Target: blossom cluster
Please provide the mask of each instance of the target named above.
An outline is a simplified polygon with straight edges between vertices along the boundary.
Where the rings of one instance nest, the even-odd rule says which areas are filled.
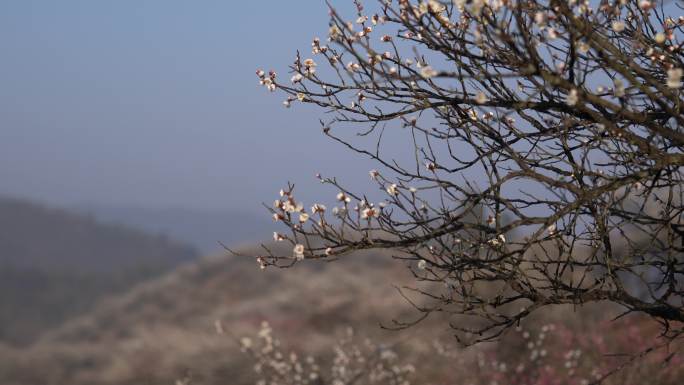
[[[406,339],[403,344],[418,344],[412,347],[378,343],[367,338],[361,340],[350,327],[342,335],[329,351],[304,354],[299,351],[289,350],[275,337],[270,324],[264,321],[255,336],[239,338],[240,350],[252,359],[258,385],[277,384],[295,385],[359,383],[397,385],[443,383],[456,377],[464,383],[475,385],[509,384],[514,385],[586,385],[594,383],[614,384],[651,382],[666,384],[678,384],[678,377],[682,374],[681,357],[669,357],[670,363],[660,361],[666,351],[658,358],[631,371],[620,373],[614,378],[606,375],[628,358],[615,359],[610,357],[611,350],[605,345],[608,338],[614,343],[613,350],[640,343],[648,333],[644,325],[628,324],[618,328],[602,320],[596,327],[581,331],[564,324],[548,322],[530,327],[519,327],[496,345],[473,350],[459,348],[441,339],[427,339],[417,336],[414,340]],[[425,345],[419,341],[428,342],[430,348],[416,351],[415,347]]]
[[[271,71],[267,74],[262,70],[260,69],[256,71],[256,75],[258,76],[260,85],[264,86],[268,91],[273,92],[277,89],[276,81],[276,75],[275,71]]]
[[[398,354],[389,348],[374,344],[369,339],[357,344],[352,328],[348,328],[345,334],[332,348],[332,361],[321,362],[312,355],[303,356],[295,351],[285,351],[278,340],[273,337],[271,328],[268,322],[263,322],[256,338],[244,337],[240,339],[240,347],[242,352],[249,355],[254,361],[253,369],[258,378],[256,385],[269,385],[273,384],[292,385],[326,384],[337,385],[356,383],[363,383],[383,385],[411,385],[410,379],[416,370],[411,364],[401,364]]]
[[[308,213],[303,203],[296,200],[293,191],[293,187],[287,189],[281,189],[279,193],[280,198],[275,200],[272,207],[272,219],[276,222],[282,222],[293,230],[293,236],[289,236],[280,232],[273,232],[273,241],[278,242],[288,241],[293,245],[292,258],[297,261],[305,259],[308,254],[312,257],[329,256],[335,254],[334,247],[320,248],[321,255],[316,255],[316,250],[313,250],[298,240],[297,234],[306,236],[308,234],[305,226],[310,225],[317,231],[333,230],[326,217],[328,210],[327,205],[320,203],[313,203]],[[352,197],[343,191],[339,191],[335,197],[337,204],[329,212],[342,223],[349,225],[356,229],[362,229],[370,225],[370,221],[379,218],[386,203],[382,202],[376,205],[363,199],[359,200],[357,204],[352,205]],[[395,183],[387,187],[387,193],[393,196],[398,194],[398,187]],[[262,268],[269,265],[268,258],[261,256],[256,260]],[[356,213],[355,219],[349,215],[351,211]],[[378,171],[370,171],[372,175]],[[416,189],[410,189],[415,193]]]

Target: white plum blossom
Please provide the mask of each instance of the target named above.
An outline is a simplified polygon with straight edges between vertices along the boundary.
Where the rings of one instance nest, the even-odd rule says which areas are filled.
[[[577,41],[576,44],[578,51],[582,53],[586,53],[589,51],[590,47],[586,42],[581,41]]]
[[[395,196],[399,194],[398,188],[396,184],[390,184],[386,189],[387,193],[390,195]]]
[[[301,74],[297,73],[291,77],[291,82],[294,84],[301,82],[303,80],[303,76]]]
[[[626,26],[624,22],[619,20],[617,20],[612,22],[611,27],[614,32],[619,33],[624,31]]]
[[[578,90],[573,88],[567,95],[566,97],[566,101],[565,101],[568,106],[575,106],[577,103],[579,98],[578,97]]]
[[[547,31],[548,38],[551,40],[554,40],[558,38],[558,34],[556,30],[553,28],[548,28]]]
[[[293,249],[293,253],[294,257],[298,260],[303,260],[304,258],[304,253],[305,249],[304,245],[300,244],[296,244],[294,248]]]
[[[316,67],[317,65],[313,59],[307,58],[309,59],[304,60],[303,64],[307,73],[309,74],[313,74],[316,70]]]
[[[377,179],[380,174],[376,169],[373,169],[369,171],[369,175],[372,180],[377,180]]]
[[[349,203],[351,200],[351,198],[347,196],[344,192],[339,192],[336,197],[337,200],[345,203]]]
[[[328,48],[327,46],[321,46],[320,43],[320,39],[317,37],[313,39],[312,44],[312,54],[316,55],[318,54],[327,52]]]
[[[309,214],[308,214],[304,212],[299,214],[299,221],[300,223],[304,223],[308,221],[309,219]]]
[[[264,79],[260,80],[260,84],[266,87],[270,92],[274,92],[276,89],[276,85],[271,78],[262,78]]]
[[[427,79],[437,76],[438,72],[435,70],[430,66],[424,66],[423,68],[422,66],[420,73],[422,77]]]
[[[372,27],[368,26],[367,25],[364,29],[357,33],[357,35],[360,39],[361,38],[368,35],[368,34],[372,32]]]
[[[562,74],[565,69],[566,64],[563,62],[557,62],[555,66],[556,67],[556,71],[560,74]]]
[[[301,212],[303,209],[303,204],[300,202],[295,205],[292,201],[288,200],[284,202],[283,206],[283,210],[290,213]]]
[[[674,89],[678,89],[682,87],[682,80],[681,82],[682,76],[684,71],[680,68],[672,68],[667,71],[667,86],[670,88]]]
[[[655,35],[654,39],[657,44],[662,44],[666,41],[666,37],[664,33],[660,32]]]
[[[349,72],[355,72],[361,69],[361,67],[358,63],[354,62],[349,62],[346,67]]]
[[[313,214],[320,213],[324,213],[326,210],[326,206],[318,203],[315,203],[311,208],[312,215]]]
[[[344,217],[345,216],[347,212],[347,208],[345,207],[334,207],[332,211],[333,215],[340,217]]]
[[[251,339],[247,337],[244,337],[240,339],[240,345],[245,349],[249,349],[252,347],[253,343]]]
[[[442,12],[446,11],[446,6],[439,1],[435,0],[428,0],[427,3],[430,11],[436,14],[442,13]]]
[[[427,162],[426,164],[426,168],[430,171],[435,171],[437,167],[435,163],[433,162]]]
[[[336,40],[340,37],[342,33],[341,31],[337,25],[332,25],[329,29],[329,38],[332,42],[332,40]]]
[[[372,207],[367,207],[362,210],[361,214],[361,218],[364,219],[368,219],[379,216],[379,211],[376,209]]]
[[[417,265],[419,269],[424,270],[425,270],[427,266],[427,262],[423,259],[421,259],[418,263]]]
[[[477,104],[482,104],[487,103],[488,99],[486,95],[483,92],[479,92],[476,97],[475,100]]]
[[[260,256],[256,258],[256,260],[261,270],[263,270],[266,268],[267,264],[266,259]]]
[[[469,110],[468,108],[468,114],[471,121],[478,121],[478,118],[477,113],[474,109],[470,108]]]
[[[490,239],[488,242],[493,246],[497,247],[502,245],[507,242],[506,241],[504,234],[499,234],[498,237]]]
[[[550,235],[554,235],[555,234],[557,229],[555,224],[551,224],[551,225],[547,227],[547,230]]]

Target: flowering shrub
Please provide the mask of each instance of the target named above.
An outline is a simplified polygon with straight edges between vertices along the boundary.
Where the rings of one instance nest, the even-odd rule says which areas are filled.
[[[263,322],[255,340],[246,336],[240,339],[241,348],[243,352],[250,355],[254,360],[254,370],[258,377],[257,385],[296,385],[319,384],[344,385],[356,383],[367,384],[410,385],[409,379],[415,370],[411,364],[401,364],[397,355],[391,348],[373,344],[369,339],[360,344],[355,343],[353,331],[348,329],[346,335],[333,346],[333,358],[327,365],[319,364],[317,359],[311,356],[301,357],[297,353],[284,351],[279,342],[272,334],[272,330],[267,322]]]
[[[351,329],[332,347],[331,352],[320,357],[304,356],[300,353],[286,350],[277,339],[268,323],[264,322],[255,337],[240,338],[241,351],[252,358],[254,371],[258,378],[257,385],[291,384],[387,384],[398,385],[421,384],[518,385],[585,385],[599,383],[628,385],[645,383],[678,385],[684,373],[682,358],[662,351],[627,370],[616,373],[616,369],[629,360],[627,355],[608,359],[614,348],[626,353],[645,346],[653,336],[648,323],[634,323],[622,325],[628,332],[616,332],[610,323],[603,322],[594,330],[579,332],[561,324],[549,323],[528,329],[517,327],[502,343],[477,350],[460,349],[436,339],[429,351],[418,354],[412,352],[411,346],[386,346],[356,337]]]

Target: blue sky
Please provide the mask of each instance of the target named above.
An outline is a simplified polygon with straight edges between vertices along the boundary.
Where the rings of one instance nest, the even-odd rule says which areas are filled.
[[[322,0],[277,1],[78,0],[2,0],[0,10],[0,192],[61,205],[95,204],[114,205],[176,206],[204,208],[241,208],[260,213],[261,201],[270,202],[284,183],[291,180],[299,184],[302,198],[310,201],[323,192],[312,176],[319,171],[364,187],[370,165],[321,135],[318,124],[321,111],[301,106],[288,110],[281,107],[282,98],[260,88],[254,71],[259,67],[285,72],[297,49],[308,52],[312,37],[327,35],[327,8]],[[339,7],[353,12],[351,2],[341,1]]]

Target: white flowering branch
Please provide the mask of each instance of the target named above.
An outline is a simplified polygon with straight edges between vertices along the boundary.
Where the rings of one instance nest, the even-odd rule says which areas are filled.
[[[425,296],[426,302],[415,307],[426,316],[437,311],[465,316],[451,325],[465,344],[494,339],[534,311],[550,305],[609,301],[622,305],[627,311],[645,313],[662,323],[664,332],[673,338],[681,334],[684,317],[684,236],[682,173],[684,162],[684,102],[681,97],[683,18],[674,19],[669,15],[680,8],[666,2],[623,0],[618,2],[477,0],[448,2],[379,0],[376,13],[368,15],[357,1],[355,21],[347,21],[331,7],[328,42],[313,39],[312,58],[295,57],[290,82],[280,80],[274,72],[257,71],[261,85],[287,94],[286,107],[301,102],[319,106],[329,113],[322,125],[325,134],[358,154],[376,160],[381,171],[371,171],[372,180],[387,194],[381,203],[371,203],[365,194],[350,191],[333,178],[320,178],[338,191],[333,209],[317,203],[308,211],[295,199],[292,185],[285,189],[271,209],[274,218],[290,228],[290,235],[274,233],[275,240],[290,242],[294,251],[290,256],[269,252],[258,258],[261,265],[289,266],[301,259],[332,259],[361,249],[389,249],[408,264],[418,281],[440,283],[410,289]],[[382,148],[383,132],[404,128],[414,161],[405,165],[385,155]],[[350,127],[372,144],[345,138]]]

